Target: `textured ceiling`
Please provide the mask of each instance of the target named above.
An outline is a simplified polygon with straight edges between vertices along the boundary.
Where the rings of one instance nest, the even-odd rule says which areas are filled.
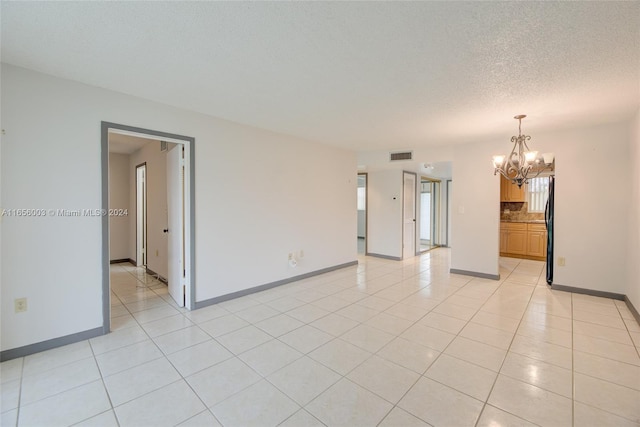
[[[492,137],[509,138],[515,131],[514,114],[527,113],[526,133],[621,120],[631,116],[640,105],[640,2],[137,2],[2,2],[1,7],[1,61],[246,124],[358,150],[393,149],[466,142]]]

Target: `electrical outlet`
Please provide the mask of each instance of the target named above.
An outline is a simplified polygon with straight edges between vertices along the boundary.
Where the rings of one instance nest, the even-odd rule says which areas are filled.
[[[156,250],[156,257],[160,256],[159,255],[159,250]]]
[[[558,266],[564,266],[566,265],[566,261],[565,257],[558,257],[557,262]]]
[[[15,307],[15,311],[16,313],[20,312],[24,312],[27,311],[27,298],[17,298],[19,299],[15,299],[14,303]]]
[[[299,257],[302,258],[304,257],[304,251],[301,249],[299,252]]]

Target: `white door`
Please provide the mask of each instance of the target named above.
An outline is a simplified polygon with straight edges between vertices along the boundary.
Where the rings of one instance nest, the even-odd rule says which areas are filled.
[[[403,191],[403,259],[407,259],[411,257],[415,256],[416,228],[415,208],[416,202],[416,175],[404,172],[403,177],[404,182]]]
[[[167,154],[167,198],[168,240],[168,287],[169,293],[178,305],[181,307],[185,305],[185,299],[184,240],[184,149],[182,144],[176,144]]]

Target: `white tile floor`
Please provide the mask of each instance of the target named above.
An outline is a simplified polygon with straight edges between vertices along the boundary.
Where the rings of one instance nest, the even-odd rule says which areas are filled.
[[[125,263],[112,268],[112,334],[2,363],[2,426],[112,425],[131,426],[189,425],[194,426],[311,426],[334,425],[357,426],[529,426],[640,426],[640,328],[623,302],[549,290],[544,282],[543,263],[502,258],[500,282],[449,274],[449,250],[436,249],[412,260],[401,262],[361,257],[359,266],[340,270],[192,312],[175,307],[164,285]]]

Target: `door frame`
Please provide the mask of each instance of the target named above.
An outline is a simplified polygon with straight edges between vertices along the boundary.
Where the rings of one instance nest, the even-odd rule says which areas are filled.
[[[147,168],[146,161],[136,166],[135,171],[136,169],[136,266],[146,266],[148,257],[147,248],[148,244],[147,233]],[[139,195],[138,192],[138,171],[140,168],[144,168],[144,189],[142,205],[142,224],[144,228],[142,231],[142,241],[143,245],[142,262],[138,257],[141,252],[139,246],[140,243],[138,225],[139,227],[138,210]]]
[[[188,252],[188,261],[185,261],[185,267],[189,270],[186,275],[187,289],[187,309],[195,309],[195,215],[195,138],[187,136],[147,129],[126,125],[103,121],[101,121],[101,157],[102,193],[101,202],[102,212],[106,214],[102,216],[102,291],[103,334],[110,333],[110,272],[109,251],[110,247],[109,234],[109,137],[110,131],[158,140],[162,140],[181,144],[185,146],[185,156],[189,158],[185,162],[185,167],[189,170],[185,174],[185,184],[187,188],[184,195],[189,199],[185,205],[185,226],[186,230],[184,238],[189,241],[185,248]]]
[[[368,173],[364,172],[358,172],[357,175],[364,177],[365,187],[364,185],[365,191],[365,227],[364,233],[365,245],[364,256],[368,255],[368,218]]]
[[[445,217],[446,224],[446,234],[445,232],[446,239],[446,243],[445,247],[450,247],[450,241],[451,217],[450,219],[451,211],[451,200],[452,202],[451,193],[452,179],[446,179],[446,219]]]
[[[414,182],[413,195],[414,201],[413,205],[414,210],[413,215],[413,220],[414,224],[413,229],[413,242],[414,248],[412,257],[419,255],[419,248],[416,247],[417,229],[417,223],[416,219],[418,200],[417,194],[418,184],[417,173],[403,170],[402,179],[402,189],[403,193],[402,200],[402,220],[401,255],[401,259],[405,260],[404,253],[404,245],[405,239],[404,235],[405,229],[405,196],[406,198],[405,189],[405,175],[414,175]]]
[[[420,233],[417,233],[416,240],[417,255],[427,252],[437,246],[442,246],[440,242],[442,235],[441,213],[442,209],[441,205],[442,199],[442,180],[438,178],[434,178],[423,175],[419,175],[420,179],[418,188],[419,199],[418,204],[420,212],[420,217],[422,214],[422,203],[421,198],[422,190],[421,186],[424,181],[428,181],[431,186],[430,196],[431,200],[430,213],[430,224],[431,230],[430,249],[421,250],[421,240]],[[434,240],[438,242],[434,244]],[[420,226],[420,232],[422,231]]]

